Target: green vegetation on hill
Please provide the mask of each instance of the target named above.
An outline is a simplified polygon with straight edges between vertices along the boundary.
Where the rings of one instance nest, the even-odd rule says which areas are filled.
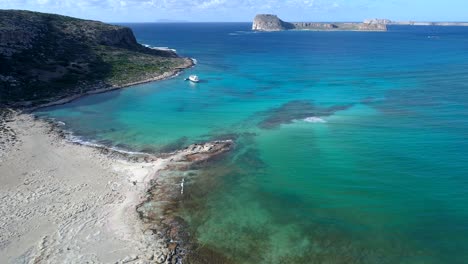
[[[178,57],[174,52],[149,49],[138,44],[132,32],[129,28],[106,24],[101,22],[84,20],[63,16],[26,11],[8,10],[0,10],[0,104],[40,104],[63,97],[96,89],[114,86],[120,86],[153,78],[167,72],[183,66],[188,62]]]

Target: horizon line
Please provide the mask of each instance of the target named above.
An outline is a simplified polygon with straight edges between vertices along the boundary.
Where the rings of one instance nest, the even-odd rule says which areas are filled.
[[[178,19],[173,19],[175,21],[170,21],[171,19],[164,19],[164,18],[153,21],[115,21],[101,20],[97,20],[90,18],[85,18],[52,12],[48,12],[32,10],[25,9],[7,8],[0,8],[0,10],[3,10],[36,12],[39,13],[59,15],[64,16],[86,20],[91,20],[98,21],[106,23],[142,23],[140,24],[149,23],[159,23],[163,24],[188,23],[252,23],[254,17],[249,21],[183,21],[185,20],[178,21]],[[447,20],[414,20],[410,19],[398,20],[388,19],[393,22],[399,23],[403,22],[420,23],[468,23],[468,19],[464,21],[460,20],[459,21]],[[374,17],[372,18],[366,18],[355,21],[343,21],[345,20],[337,21],[295,21],[288,19],[289,20],[284,22],[296,23],[300,22],[307,23],[361,23],[368,19],[387,19],[389,18],[380,18]],[[170,20],[168,21],[157,21],[159,20]],[[277,14],[269,13],[275,15]],[[262,14],[258,13],[257,15]]]

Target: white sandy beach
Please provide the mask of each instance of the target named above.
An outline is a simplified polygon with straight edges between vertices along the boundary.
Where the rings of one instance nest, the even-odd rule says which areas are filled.
[[[50,125],[42,121],[34,121],[32,116],[23,114],[13,118],[7,125],[18,135],[15,146],[5,147],[0,167],[0,263],[106,263],[127,262],[144,263],[154,258],[152,254],[141,256],[148,252],[154,252],[158,249],[149,250],[143,241],[143,235],[135,206],[142,201],[146,184],[156,171],[164,166],[164,159],[149,163],[132,163],[122,160],[111,158],[95,149],[66,142],[55,133],[50,133]]]
[[[0,263],[177,263],[184,255],[174,243],[177,238],[165,236],[163,230],[154,232],[159,223],[144,223],[137,212],[137,207],[148,199],[147,193],[153,181],[162,191],[157,197],[162,209],[166,200],[183,194],[181,185],[178,178],[162,178],[158,172],[164,169],[206,160],[230,149],[233,141],[218,141],[194,145],[159,158],[149,155],[139,157],[138,162],[111,151],[70,143],[63,138],[53,125],[41,120],[35,120],[32,115],[15,113],[10,116],[2,115],[0,125],[0,201]],[[163,220],[171,216],[161,215],[158,217]]]

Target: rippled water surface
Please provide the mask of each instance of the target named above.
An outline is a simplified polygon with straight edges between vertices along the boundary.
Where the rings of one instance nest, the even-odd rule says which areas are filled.
[[[69,104],[41,110],[38,114],[62,121],[82,139],[138,151],[170,151],[195,142],[224,138],[236,138],[236,147],[233,152],[200,171],[196,177],[188,177],[179,214],[188,222],[201,247],[224,255],[236,263],[468,263],[468,29],[447,27],[391,27],[389,32],[296,32],[254,33],[249,31],[250,24],[130,24],[139,41],[148,45],[173,47],[182,55],[197,58],[198,66],[173,79],[83,98]],[[190,74],[198,74],[203,81],[197,85],[182,81]]]

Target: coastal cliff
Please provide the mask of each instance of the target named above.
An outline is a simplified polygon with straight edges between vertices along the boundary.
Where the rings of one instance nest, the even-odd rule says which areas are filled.
[[[186,59],[180,58],[174,52],[165,50],[157,50],[144,47],[138,43],[131,29],[119,26],[106,24],[101,22],[78,19],[64,16],[26,11],[10,10],[0,10],[0,105],[31,106],[45,103],[69,96],[102,89],[120,87],[155,79],[163,75],[191,65]]]
[[[260,14],[255,17],[252,27],[252,30],[259,31],[271,31],[294,30],[304,30],[327,31],[387,31],[387,27],[385,23],[380,23],[376,20],[368,21],[361,23],[331,23],[309,22],[286,22],[280,19],[278,16],[270,14]]]

